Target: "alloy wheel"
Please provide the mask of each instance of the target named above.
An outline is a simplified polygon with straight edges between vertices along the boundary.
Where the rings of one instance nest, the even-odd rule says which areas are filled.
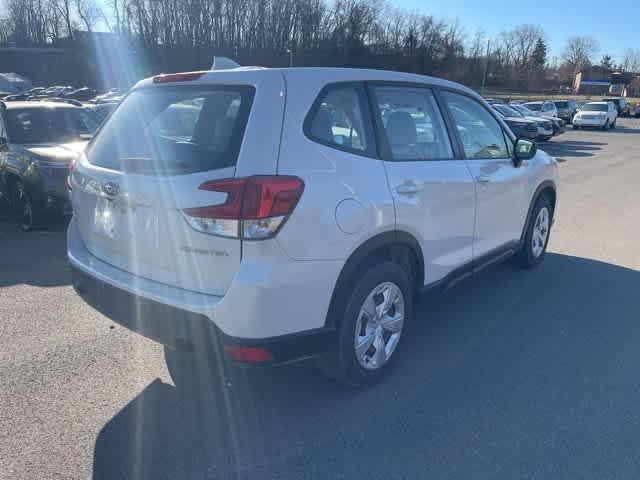
[[[546,245],[549,233],[550,215],[547,207],[543,207],[538,213],[534,224],[531,242],[533,256],[536,258],[540,257],[543,252]]]
[[[356,324],[354,348],[358,362],[365,370],[377,370],[387,363],[397,346],[403,329],[405,317],[405,301],[401,289],[395,284],[391,282],[385,282],[374,288],[366,298],[360,310]]]

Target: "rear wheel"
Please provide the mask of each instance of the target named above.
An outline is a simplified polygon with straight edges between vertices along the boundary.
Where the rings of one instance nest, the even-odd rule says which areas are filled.
[[[322,372],[331,378],[353,386],[357,386],[373,382],[378,379],[390,368],[403,332],[412,314],[412,288],[409,274],[398,264],[391,262],[382,262],[372,266],[355,282],[353,290],[342,311],[338,331],[337,348],[319,357],[317,363]]]

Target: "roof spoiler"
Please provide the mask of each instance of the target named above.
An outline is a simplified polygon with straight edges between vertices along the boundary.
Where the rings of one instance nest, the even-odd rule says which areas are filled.
[[[212,67],[211,65],[211,70],[224,70],[238,68],[242,66],[228,57],[222,57],[216,56],[213,60]]]

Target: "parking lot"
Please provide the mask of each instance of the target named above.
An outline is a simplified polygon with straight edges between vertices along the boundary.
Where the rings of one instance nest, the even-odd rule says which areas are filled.
[[[371,478],[635,478],[639,470],[638,433],[640,426],[640,221],[640,119],[620,119],[616,131],[569,131],[540,147],[562,160],[558,215],[545,264],[529,273],[507,265],[495,268],[441,295],[420,298],[413,330],[392,374],[373,387],[353,392],[331,383],[305,363],[273,369],[239,370],[222,380],[215,365],[188,354],[169,353],[183,375],[174,383],[167,370],[163,348],[114,324],[84,304],[71,288],[65,253],[65,225],[59,224],[46,231],[22,233],[0,214],[0,479],[66,479],[361,478],[361,471],[374,472]]]

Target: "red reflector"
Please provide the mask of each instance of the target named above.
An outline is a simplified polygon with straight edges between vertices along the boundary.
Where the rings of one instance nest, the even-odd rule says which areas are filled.
[[[169,74],[164,74],[153,77],[153,83],[164,83],[183,82],[196,80],[202,76],[207,72],[204,71],[195,71],[197,72],[192,72]]]
[[[227,197],[224,203],[219,205],[191,208],[183,210],[188,215],[193,217],[238,220],[245,219],[261,219],[292,214],[304,190],[304,184],[302,180],[293,176],[254,176],[243,178],[234,178],[210,181],[200,185],[199,189],[204,190],[227,193]]]
[[[72,190],[72,174],[75,168],[76,160],[72,160],[69,166],[69,170],[66,183],[67,185],[67,190],[70,191]]]
[[[227,354],[237,361],[249,363],[263,363],[272,362],[274,359],[271,353],[267,349],[260,347],[246,347],[230,345],[225,345],[224,348]]]

